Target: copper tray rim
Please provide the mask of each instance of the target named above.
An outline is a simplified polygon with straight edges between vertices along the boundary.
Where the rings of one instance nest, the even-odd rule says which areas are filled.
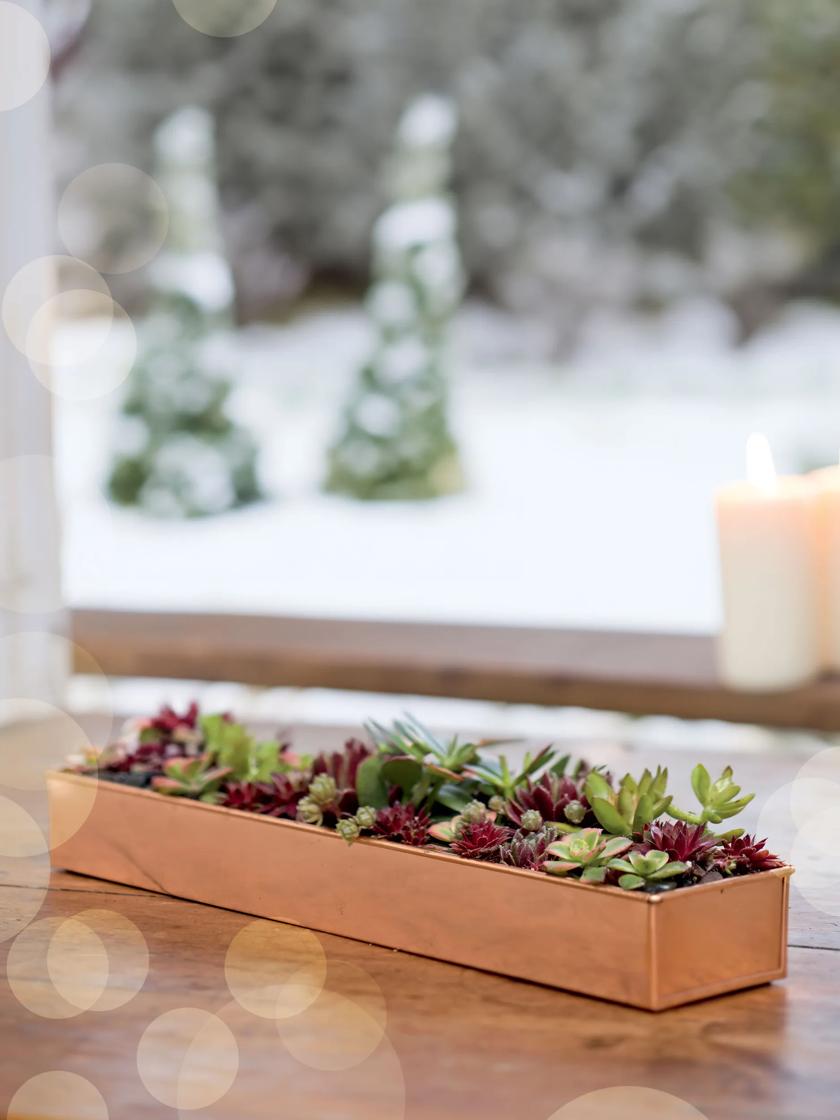
[[[737,876],[709,883],[680,888],[660,894],[624,890],[618,887],[587,883],[524,869],[477,861],[464,860],[443,850],[433,850],[397,844],[383,839],[361,837],[353,844],[391,852],[398,850],[406,857],[449,862],[453,860],[469,865],[479,872],[506,875],[535,877],[553,886],[604,894],[636,904],[658,906],[684,898],[689,890],[693,898],[702,893],[735,889],[749,882],[763,881],[769,878],[790,878],[796,871],[792,865],[744,876]],[[237,820],[245,819],[252,822],[299,832],[326,842],[347,844],[337,832],[306,823],[228,808],[188,798],[168,797],[146,788],[135,787],[69,771],[51,769],[45,772],[45,779],[88,787],[102,785],[111,794],[150,799],[185,810],[201,811],[224,815]]]

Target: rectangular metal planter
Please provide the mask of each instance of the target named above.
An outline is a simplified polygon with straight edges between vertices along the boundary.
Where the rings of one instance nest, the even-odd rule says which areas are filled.
[[[579,883],[369,838],[349,846],[334,832],[294,822],[236,811],[71,774],[48,774],[53,865],[67,870],[384,946],[650,1010],[660,1010],[785,977],[786,973],[789,868],[653,895]]]

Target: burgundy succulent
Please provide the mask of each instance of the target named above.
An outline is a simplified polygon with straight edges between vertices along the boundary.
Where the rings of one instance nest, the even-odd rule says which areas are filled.
[[[182,729],[196,731],[199,715],[199,706],[194,700],[184,713],[180,715],[169,705],[164,705],[160,710],[157,715],[146,721],[144,730],[158,732],[161,739],[169,740]]]
[[[704,862],[712,851],[720,842],[708,832],[705,824],[691,825],[681,821],[664,821],[648,824],[645,829],[642,840],[638,847],[644,853],[654,850],[667,852],[673,861],[697,864]]]
[[[137,746],[130,748],[118,744],[104,752],[99,768],[102,772],[112,774],[139,774],[162,775],[166,762],[190,754],[195,755],[199,753],[198,749],[188,752],[183,743],[155,742],[140,742]]]
[[[426,844],[429,837],[430,819],[426,810],[418,810],[415,806],[396,803],[378,810],[374,830],[377,836],[408,845],[420,847]]]
[[[361,763],[373,753],[370,747],[357,739],[351,738],[346,742],[342,751],[319,754],[314,760],[312,766],[312,775],[326,774],[334,779],[339,790],[355,789],[357,772]]]
[[[544,830],[537,833],[528,833],[518,832],[508,841],[502,845],[499,852],[501,864],[528,870],[542,871],[545,860],[548,856],[548,847],[557,838],[552,830]]]
[[[220,803],[225,807],[276,817],[295,819],[297,814],[297,805],[306,793],[309,777],[307,773],[298,774],[275,774],[269,781],[255,782],[228,782],[222,790],[223,798]]]
[[[452,852],[463,858],[499,862],[501,857],[501,847],[512,837],[512,830],[504,826],[500,826],[489,820],[483,820],[464,824],[451,846]]]
[[[163,706],[156,716],[135,722],[132,726],[134,742],[122,741],[109,748],[100,767],[105,773],[120,774],[139,774],[162,775],[165,763],[173,759],[186,756],[195,757],[201,753],[202,746],[200,733],[197,726],[199,714],[198,705],[193,701],[183,714],[179,714],[170,706]]]
[[[765,849],[766,839],[757,840],[754,836],[746,835],[724,842],[721,846],[720,851],[715,860],[715,867],[730,874],[745,874],[770,870],[784,866],[784,862],[777,856]]]
[[[522,815],[530,810],[537,810],[545,823],[566,821],[582,827],[590,806],[582,792],[579,783],[570,777],[547,772],[536,782],[529,780],[517,791],[513,799],[507,802],[504,813],[518,827],[522,827]]]

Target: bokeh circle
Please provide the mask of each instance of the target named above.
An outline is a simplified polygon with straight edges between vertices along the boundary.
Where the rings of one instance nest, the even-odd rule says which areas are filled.
[[[162,189],[152,177],[133,165],[122,163],[105,163],[88,168],[73,179],[63,192],[58,209],[58,230],[65,247],[74,257],[85,261],[98,271],[110,274],[124,274],[142,268],[156,256],[165,242],[169,226],[169,206]]]
[[[840,849],[840,811],[834,807],[816,813],[809,821],[798,830],[792,845],[790,861],[796,869],[793,881],[796,888],[814,908],[835,918],[840,918],[840,869],[836,855]]]
[[[37,791],[45,789],[45,772],[51,769],[60,769],[68,755],[83,755],[91,746],[90,737],[67,712],[49,703],[35,699],[9,699],[0,697],[0,786],[22,791]],[[10,724],[14,724],[13,733],[4,734]]]
[[[264,23],[274,10],[278,0],[173,0],[174,6],[183,20],[196,30],[210,36],[224,38],[237,37],[252,31]]]
[[[48,851],[48,844],[45,834],[28,810],[4,794],[0,794],[0,858],[26,859],[43,855]]]
[[[106,1103],[100,1092],[89,1080],[69,1071],[55,1070],[38,1074],[26,1081],[15,1093],[8,1107],[7,1120],[66,1120],[70,1117],[86,1120],[108,1120],[109,1114]]]
[[[85,290],[73,290],[59,293],[44,302],[33,315],[26,341],[26,357],[35,376],[54,396],[73,401],[87,401],[107,395],[120,387],[132,371],[138,352],[137,334],[132,319],[123,307],[106,294]],[[73,333],[65,334],[60,351],[55,346],[56,324],[73,321]]]
[[[581,1096],[563,1106],[550,1116],[549,1120],[629,1120],[707,1120],[704,1114],[683,1099],[663,1091],[647,1087],[622,1085],[597,1090]]]
[[[254,921],[245,926],[232,940],[226,955],[225,974],[228,987],[233,997],[246,1011],[265,1019],[284,1019],[297,1015],[312,1005],[322,992],[327,973],[326,957],[320,941],[312,931],[265,921]]]
[[[278,1028],[283,1045],[294,1058],[302,1064],[319,1071],[341,1071],[362,1064],[376,1051],[385,1036],[387,1024],[387,1014],[384,996],[377,982],[364,970],[347,962],[330,960],[325,987],[312,1005],[295,1017],[278,1021]]]
[[[78,258],[60,254],[35,258],[20,268],[7,284],[0,307],[0,313],[9,338],[19,352],[28,356],[30,346],[40,346],[39,336],[32,332],[33,321],[43,306],[60,294],[72,292],[111,297],[110,288],[99,272]],[[82,297],[76,295],[77,305]]]
[[[6,969],[8,983],[19,1002],[33,1013],[49,1019],[71,1018],[87,1011],[112,1011],[128,1003],[143,987],[149,970],[149,951],[144,937],[136,925],[123,915],[108,909],[87,909],[70,918],[50,917],[34,922],[18,935],[9,952]]]
[[[38,19],[20,5],[6,0],[0,0],[0,112],[14,110],[25,104],[37,94],[47,80],[51,62],[51,53],[46,31]]]
[[[163,1013],[151,1022],[142,1035],[137,1052],[137,1066],[140,1077],[149,1093],[167,1107],[190,1111],[209,1107],[226,1094],[235,1081],[239,1066],[239,1052],[235,1037],[229,1027],[216,1015],[198,1008],[183,1007]]]

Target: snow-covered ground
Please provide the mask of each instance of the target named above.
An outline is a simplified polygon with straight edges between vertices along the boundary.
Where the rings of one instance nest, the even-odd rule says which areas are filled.
[[[82,403],[59,402],[56,435],[64,517],[66,590],[72,605],[321,614],[710,631],[719,622],[712,493],[723,480],[741,475],[745,438],[754,428],[768,432],[783,470],[833,461],[840,446],[840,312],[816,304],[791,307],[782,320],[740,349],[733,346],[734,324],[719,305],[685,304],[655,322],[602,316],[587,324],[573,360],[552,366],[538,356],[543,341],[535,331],[533,353],[507,321],[478,306],[467,308],[459,323],[453,416],[471,483],[466,493],[431,504],[363,504],[324,495],[318,490],[327,447],[356,364],[368,345],[365,319],[355,308],[316,311],[286,327],[252,327],[228,343],[229,367],[237,373],[237,414],[259,433],[270,501],[233,514],[194,523],[159,521],[109,506],[102,494],[118,393]]]

